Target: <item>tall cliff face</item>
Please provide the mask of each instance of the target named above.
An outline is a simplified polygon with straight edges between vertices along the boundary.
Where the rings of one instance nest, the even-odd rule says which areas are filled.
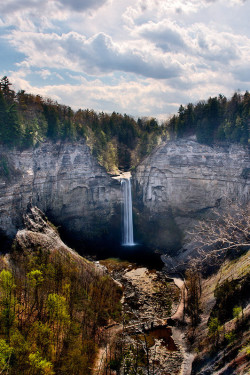
[[[112,241],[112,246],[120,243],[121,237],[120,224],[121,220],[120,211],[121,194],[119,181],[113,180],[97,162],[84,142],[68,143],[51,143],[47,142],[37,148],[23,151],[0,149],[0,234],[5,233],[9,236],[14,237],[18,228],[22,228],[22,218],[29,203],[37,206],[57,225],[62,226],[63,232],[80,241],[98,240],[99,244]],[[249,150],[240,146],[210,147],[199,144],[191,140],[181,140],[174,142],[167,142],[157,149],[138,166],[133,176],[134,189],[133,193],[135,240],[157,248],[176,250],[182,246],[183,236],[196,220],[203,216],[213,207],[223,205],[226,198],[237,199],[245,202],[249,201],[250,179],[250,163]]]
[[[193,221],[202,216],[212,208],[225,205],[226,199],[237,200],[243,202],[249,201],[250,195],[250,160],[249,149],[234,145],[219,147],[202,145],[192,140],[182,140],[167,142],[157,149],[138,166],[134,174],[134,187],[138,205],[138,226],[145,220],[140,218],[143,211],[148,215],[148,221],[144,226],[144,234],[150,232],[159,246],[173,245],[175,238],[179,236],[178,230],[186,231],[193,225]],[[161,235],[165,227],[165,236]],[[139,234],[142,229],[138,228]]]
[[[97,162],[84,142],[70,143],[51,143],[47,142],[36,148],[23,151],[0,149],[0,158],[5,166],[5,176],[0,178],[0,229],[9,236],[14,236],[18,228],[22,227],[22,216],[26,209],[29,202],[37,206],[44,212],[58,225],[60,225],[79,240],[99,236],[109,232],[109,228],[116,222],[115,217],[119,211],[120,195],[120,187],[118,182],[113,180]]]

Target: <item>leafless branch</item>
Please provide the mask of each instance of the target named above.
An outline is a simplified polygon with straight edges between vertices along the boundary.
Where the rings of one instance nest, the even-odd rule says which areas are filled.
[[[222,214],[222,211],[214,211],[214,218],[209,220],[203,221],[198,224],[192,233],[193,238],[196,243],[196,247],[200,256],[204,260],[210,258],[225,257],[230,252],[237,253],[246,250],[250,248],[250,206],[249,204],[243,207],[231,204],[227,211]]]

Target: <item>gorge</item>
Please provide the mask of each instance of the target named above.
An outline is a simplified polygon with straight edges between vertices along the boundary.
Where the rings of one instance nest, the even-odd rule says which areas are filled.
[[[1,176],[0,227],[2,236],[13,238],[17,230],[22,227],[22,216],[29,203],[38,206],[56,225],[61,227],[65,234],[82,244],[95,242],[99,244],[112,242],[113,246],[120,246],[121,238],[121,203],[123,199],[119,181],[112,178],[91,154],[85,141],[76,143],[62,142],[53,143],[47,142],[35,148],[23,151],[9,150],[1,146],[0,153],[1,160],[5,161],[9,172],[8,176]],[[151,244],[165,252],[176,251],[189,242],[187,233],[200,218],[204,217],[215,207],[225,207],[228,200],[239,201],[243,203],[249,202],[250,167],[248,146],[211,146],[202,145],[190,138],[176,141],[165,142],[139,164],[132,174],[132,184],[135,240],[147,244]]]
[[[140,361],[143,370],[160,368],[167,373],[190,375],[195,350],[200,350],[201,354],[195,362],[196,374],[202,374],[203,367],[209,366],[207,374],[212,374],[214,363],[207,365],[204,347],[192,338],[194,328],[190,324],[190,312],[184,317],[184,307],[189,298],[182,286],[192,282],[192,277],[182,284],[181,301],[172,281],[164,272],[155,270],[154,251],[169,255],[178,263],[183,255],[192,256],[192,245],[188,233],[200,219],[206,218],[217,207],[222,213],[230,201],[249,203],[249,151],[247,147],[233,145],[227,146],[204,146],[189,138],[175,141],[167,141],[159,146],[132,171],[132,178],[108,174],[92,155],[85,142],[46,142],[35,148],[22,151],[1,147],[0,157],[10,172],[1,176],[0,224],[2,240],[15,238],[13,253],[4,257],[4,268],[11,258],[12,267],[15,260],[22,268],[22,256],[53,260],[53,266],[59,273],[63,263],[63,278],[74,280],[77,270],[77,283],[87,282],[89,277],[95,288],[90,287],[90,305],[94,312],[96,303],[100,303],[93,322],[99,345],[90,351],[87,363],[93,363],[96,354],[113,352],[105,357],[106,369],[111,369],[112,356],[119,348],[118,333],[126,332],[124,344],[131,348],[128,352],[134,364],[139,363],[138,354],[133,356],[135,348],[141,348],[144,353]],[[217,303],[214,296],[218,281],[216,273],[211,279],[212,288],[207,286],[207,281],[200,281],[205,291],[200,303],[204,310],[201,321],[201,327],[196,332],[198,339],[207,340],[208,330],[207,326],[213,306]],[[246,253],[242,258],[226,265],[223,274],[224,280],[231,278],[233,266],[235,278],[247,286],[249,264]],[[58,230],[69,242],[77,245],[76,249],[82,254],[94,254],[99,258],[104,259],[111,255],[126,259],[134,255],[139,265],[148,264],[148,269],[139,267],[131,263],[108,259],[94,264],[84,259],[60,240]],[[116,304],[106,312],[106,301],[101,297],[104,290],[111,306],[113,297],[106,288],[106,284],[112,286]],[[127,324],[119,322],[121,311],[120,302],[121,288],[125,289],[122,305]],[[250,312],[243,293],[242,305],[245,317]],[[99,374],[103,365],[100,360],[91,368]],[[176,270],[163,257],[167,273]],[[46,278],[50,277],[48,260],[46,260]],[[88,326],[83,308],[84,330]],[[43,212],[58,228],[49,223]],[[86,293],[81,286],[77,292]],[[132,220],[132,194],[134,226]],[[145,365],[145,352],[149,358]],[[248,343],[246,334],[243,343]],[[151,349],[147,349],[147,339]],[[103,349],[103,336],[106,341]],[[230,333],[231,326],[225,330]],[[179,303],[180,308],[174,313]],[[170,324],[178,327],[169,328]],[[39,269],[32,272],[40,273]]]

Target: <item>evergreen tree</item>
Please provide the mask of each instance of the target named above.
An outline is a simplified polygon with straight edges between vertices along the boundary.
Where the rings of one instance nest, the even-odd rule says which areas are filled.
[[[4,142],[5,135],[6,131],[7,113],[7,109],[5,100],[3,94],[3,93],[0,89],[0,138],[1,142]]]

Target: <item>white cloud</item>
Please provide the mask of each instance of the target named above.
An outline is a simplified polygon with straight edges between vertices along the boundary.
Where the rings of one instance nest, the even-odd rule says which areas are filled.
[[[95,9],[99,8],[110,0],[48,0],[6,0],[0,3],[0,11],[2,15],[17,13],[21,11],[26,12],[30,14],[34,14],[38,12],[38,11],[46,13],[52,10],[56,11],[58,9],[63,11],[68,8],[74,11],[79,12],[85,11],[91,9]]]
[[[249,1],[234,0],[136,0],[71,0],[8,0],[0,3],[0,26],[6,30],[5,41],[9,42],[12,50],[23,53],[25,57],[16,65],[10,64],[8,70],[3,72],[15,81],[16,87],[52,97],[61,102],[76,107],[90,107],[98,110],[119,111],[138,115],[143,114],[161,117],[177,110],[179,104],[206,98],[221,93],[229,96],[237,88],[246,88],[250,80],[247,63],[250,59],[250,33],[248,15],[250,11]],[[61,81],[69,84],[53,85],[51,83]]]
[[[11,43],[21,52],[27,56],[23,64],[30,67],[35,66],[42,68],[48,67],[59,68],[65,68],[77,71],[83,71],[88,74],[95,75],[110,73],[114,71],[120,71],[137,74],[158,79],[167,79],[179,75],[181,71],[180,64],[169,56],[155,53],[145,44],[145,48],[138,49],[129,43],[124,43],[119,45],[113,41],[111,37],[103,33],[100,33],[87,40],[84,36],[74,32],[67,33],[60,36],[54,33],[50,34],[24,32],[22,33],[14,31],[11,38]]]
[[[9,76],[10,81],[13,83],[15,90],[24,89],[25,91],[51,98],[63,104],[69,105],[76,110],[80,108],[92,108],[98,111],[105,111],[110,113],[114,111],[125,113],[136,116],[143,116],[141,115],[160,117],[166,118],[170,113],[174,113],[178,108],[178,104],[174,101],[178,98],[180,101],[184,100],[184,96],[182,92],[166,85],[163,81],[159,81],[149,78],[145,82],[145,79],[137,79],[133,76],[129,80],[122,77],[111,84],[104,83],[99,79],[89,81],[82,76],[75,76],[77,84],[46,85],[40,88],[30,84],[26,77],[31,71],[20,70],[19,72],[12,72]]]

